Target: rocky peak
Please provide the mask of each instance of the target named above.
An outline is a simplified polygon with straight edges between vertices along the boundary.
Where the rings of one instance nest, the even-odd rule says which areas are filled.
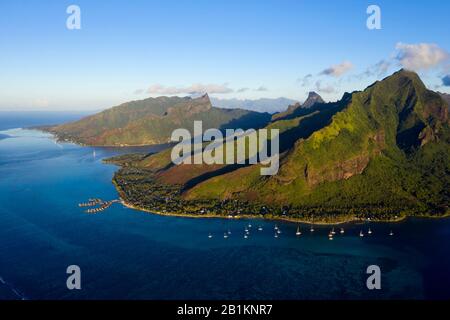
[[[315,92],[311,91],[310,93],[309,91],[308,97],[301,107],[306,108],[310,108],[314,106],[315,104],[320,103],[325,103],[325,102],[320,95]]]
[[[196,113],[209,110],[213,107],[212,106],[209,96],[206,92],[205,94],[198,98],[194,99],[192,99],[190,103],[187,104],[187,111],[191,113]]]

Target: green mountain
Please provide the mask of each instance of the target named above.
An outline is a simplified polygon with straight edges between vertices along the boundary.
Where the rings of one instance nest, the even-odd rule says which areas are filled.
[[[280,129],[281,160],[279,173],[274,176],[260,176],[260,165],[189,165],[173,166],[170,161],[170,149],[154,155],[129,158],[111,159],[123,166],[115,176],[114,181],[123,199],[137,207],[153,211],[180,214],[193,214],[206,213],[222,215],[235,214],[257,214],[295,219],[331,222],[367,217],[380,220],[390,220],[409,215],[426,215],[441,216],[449,214],[450,192],[450,125],[447,104],[438,93],[428,90],[418,76],[412,72],[402,70],[381,81],[375,83],[363,91],[344,95],[341,101],[334,103],[319,103],[308,109],[301,108],[300,114],[271,122],[267,127]]]
[[[203,130],[210,128],[244,128],[265,126],[270,120],[270,115],[266,113],[261,113],[238,109],[224,109],[212,107],[209,97],[205,95],[196,99],[188,97],[161,97],[129,102],[82,119],[78,121],[49,128],[47,130],[57,135],[60,139],[74,141],[80,144],[110,146],[141,145],[160,144],[169,142],[172,131],[178,128],[186,128],[192,132],[194,120],[203,120]]]

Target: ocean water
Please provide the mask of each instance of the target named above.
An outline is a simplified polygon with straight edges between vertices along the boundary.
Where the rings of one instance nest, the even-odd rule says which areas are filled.
[[[102,158],[131,151],[125,149],[103,148],[93,148],[55,142],[52,136],[34,130],[10,129],[0,132],[0,186],[0,299],[441,299],[450,298],[450,219],[430,220],[413,219],[397,224],[370,223],[344,225],[345,235],[338,234],[332,242],[328,240],[329,227],[316,227],[315,233],[309,233],[309,225],[300,225],[302,236],[296,237],[297,224],[257,220],[199,219],[160,216],[129,209],[117,204],[97,215],[84,214],[77,204],[93,197],[111,200],[119,197],[110,181],[117,167],[101,163]],[[82,290],[69,291],[66,286],[68,265],[80,265]],[[378,265],[381,270],[381,290],[368,290],[366,285],[368,265]],[[369,227],[373,230],[372,236],[358,237],[360,230],[367,231]],[[244,239],[244,228],[250,224],[250,238]],[[277,239],[273,236],[276,223],[282,232]],[[231,233],[227,240],[223,236],[229,229]],[[391,229],[395,236],[388,236]],[[150,147],[145,151],[156,151]]]
[[[36,126],[47,125],[52,125],[72,121],[77,120],[92,113],[87,111],[69,111],[65,112],[55,111],[0,111],[0,130],[4,130],[16,128],[32,127]]]

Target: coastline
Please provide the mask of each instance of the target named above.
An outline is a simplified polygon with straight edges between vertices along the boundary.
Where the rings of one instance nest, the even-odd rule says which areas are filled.
[[[282,217],[271,215],[235,215],[231,217],[211,213],[207,214],[198,215],[182,213],[168,212],[161,212],[138,207],[125,201],[121,198],[120,198],[123,205],[128,208],[150,214],[153,214],[162,216],[179,217],[197,219],[205,218],[206,219],[228,219],[232,220],[249,219],[258,219],[270,221],[279,221],[297,223],[314,225],[319,226],[336,226],[351,223],[355,223],[359,222],[362,223],[368,221],[355,217],[334,222],[324,221],[311,221],[298,218],[286,217]],[[390,220],[370,220],[370,222],[381,223],[399,223],[404,221],[410,217],[408,216],[403,216],[396,219]],[[433,218],[442,218],[449,217],[450,215],[445,216],[435,217]]]
[[[233,217],[211,213],[199,215],[173,212],[163,212],[139,207],[127,202],[120,196],[120,202],[127,208],[151,214],[163,216],[188,218],[197,219],[205,218],[206,219],[228,219],[232,220],[249,219],[258,219],[270,221],[279,221],[304,224],[307,224],[319,226],[336,226],[351,223],[363,223],[369,220],[354,217],[332,222],[328,221],[321,221],[307,220],[299,218],[277,216],[271,215],[233,215]],[[422,215],[418,216],[412,215],[404,215],[395,219],[388,220],[378,219],[371,219],[370,222],[375,223],[401,223],[410,218],[433,219],[441,219],[450,218],[450,213],[439,216],[431,215]]]
[[[148,147],[166,145],[170,145],[171,141],[165,142],[159,142],[161,143],[156,142],[152,144],[147,143],[145,144],[114,144],[110,145],[106,144],[89,144],[78,141],[72,139],[66,138],[61,137],[58,133],[48,129],[47,130],[48,126],[39,126],[37,127],[30,127],[29,129],[40,131],[46,133],[52,134],[56,141],[63,143],[72,143],[83,147],[87,147],[96,148],[94,147],[103,148],[123,148],[144,147]]]
[[[336,226],[351,223],[361,223],[366,222],[369,220],[359,218],[355,216],[349,217],[342,216],[340,220],[336,221],[314,220],[310,220],[299,218],[282,216],[266,215],[254,214],[256,215],[234,215],[230,216],[211,213],[203,214],[200,215],[177,212],[163,212],[156,210],[151,210],[137,206],[124,200],[123,192],[112,178],[112,183],[118,193],[120,201],[125,207],[150,214],[173,217],[179,217],[197,219],[203,218],[208,219],[259,219],[271,221],[280,221],[305,224],[308,224],[320,226]],[[450,209],[445,214],[438,216],[430,214],[422,215],[399,215],[392,219],[370,219],[369,222],[380,223],[400,223],[405,221],[409,218],[439,219],[448,218],[450,217]]]
[[[281,221],[295,223],[308,224],[320,226],[334,226],[352,223],[360,223],[367,222],[367,219],[362,219],[355,216],[343,216],[339,219],[335,221],[315,220],[310,220],[299,218],[283,216],[277,216],[269,214],[265,215],[258,214],[252,215],[247,214],[243,215],[237,215],[229,216],[211,213],[198,215],[178,212],[164,212],[142,208],[124,200],[120,187],[112,179],[112,182],[119,195],[121,203],[126,207],[135,210],[151,214],[163,216],[189,218],[198,219],[202,218],[209,219],[259,219],[271,221]],[[406,215],[398,216],[393,219],[371,219],[370,222],[381,223],[398,223],[403,222],[409,218],[416,217],[430,219],[440,219],[450,217],[450,210],[442,215],[438,216],[430,214],[415,216],[417,215]],[[86,145],[79,142],[59,139],[58,135],[53,132],[45,130],[41,128],[32,128],[36,130],[49,133],[62,142],[74,143],[82,147],[102,147],[123,148],[156,146],[147,144],[143,145],[97,145]]]

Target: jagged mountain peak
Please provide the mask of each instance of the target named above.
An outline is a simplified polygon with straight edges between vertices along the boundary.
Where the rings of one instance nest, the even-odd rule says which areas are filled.
[[[74,122],[52,127],[48,129],[61,139],[74,141],[85,144],[104,146],[117,146],[155,144],[167,143],[173,130],[180,128],[191,129],[195,120],[200,120],[205,123],[205,127],[214,128],[220,128],[224,126],[228,128],[253,127],[260,127],[266,125],[270,119],[270,115],[238,109],[229,110],[227,109],[213,108],[208,94],[196,97],[158,97],[128,102]]]
[[[210,99],[208,93],[206,93],[202,95],[201,98],[201,99],[209,102],[210,104]]]
[[[278,113],[273,115],[272,120],[275,121],[288,118],[297,116],[298,113],[301,112],[301,109],[309,109],[317,105],[318,104],[324,104],[325,102],[320,95],[313,91],[309,92],[309,93],[307,98],[303,104],[300,104],[299,102],[289,105],[286,111]]]
[[[190,204],[201,203],[211,203],[211,209],[214,213],[214,204],[229,199],[242,200],[250,214],[263,204],[273,212],[279,212],[288,206],[291,214],[304,218],[310,218],[326,212],[327,219],[333,219],[338,215],[346,216],[360,213],[370,207],[370,214],[381,219],[399,215],[399,210],[409,213],[423,214],[427,212],[448,213],[448,180],[450,149],[450,130],[447,105],[439,94],[427,89],[416,73],[403,69],[363,90],[345,94],[340,101],[303,109],[300,104],[292,104],[289,111],[275,115],[268,127],[280,130],[280,154],[279,171],[273,177],[262,177],[258,165],[232,166],[211,172],[206,166],[196,173],[189,167],[169,167],[170,158],[163,153],[155,156],[151,163],[158,163],[154,169],[162,183],[168,183],[172,187],[180,184],[180,177],[185,180],[177,203],[185,201]],[[132,194],[136,192],[131,183],[121,183]],[[162,157],[167,157],[166,163],[160,164]],[[118,177],[126,182],[126,174]],[[318,98],[313,92],[310,99]],[[138,195],[133,195],[135,199],[143,198]],[[154,198],[148,202],[153,206]]]
[[[302,106],[304,108],[310,108],[316,104],[319,103],[325,103],[325,102],[319,94],[313,91],[312,91],[308,93],[308,96]]]

